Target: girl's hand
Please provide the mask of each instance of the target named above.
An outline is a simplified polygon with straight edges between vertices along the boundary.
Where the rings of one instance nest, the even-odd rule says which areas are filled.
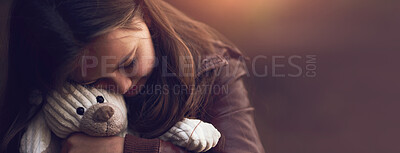
[[[75,133],[68,137],[63,143],[61,152],[64,153],[123,153],[124,142],[124,138],[122,137],[117,136],[103,137],[96,137],[90,136],[80,133]]]

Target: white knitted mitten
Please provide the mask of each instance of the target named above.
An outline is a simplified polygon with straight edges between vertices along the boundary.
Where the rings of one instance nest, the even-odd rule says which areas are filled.
[[[202,121],[197,119],[191,119],[185,118],[176,124],[168,131],[158,138],[162,140],[171,142],[176,145],[183,147],[191,151],[200,152],[204,152],[216,146],[221,135],[219,131],[211,124]]]

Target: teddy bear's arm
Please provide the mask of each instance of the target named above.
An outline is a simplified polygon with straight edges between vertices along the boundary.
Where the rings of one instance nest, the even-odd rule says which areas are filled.
[[[43,113],[41,110],[33,119],[29,124],[21,140],[20,148],[20,152],[23,153],[40,153],[47,152],[51,139],[51,133],[44,119]]]
[[[185,118],[179,122],[175,125],[168,131],[166,133],[159,137],[162,140],[171,142],[176,145],[183,147],[191,151],[199,152],[203,152],[207,151],[213,147],[215,147],[221,135],[217,129],[211,124],[202,121],[197,119],[191,119]]]

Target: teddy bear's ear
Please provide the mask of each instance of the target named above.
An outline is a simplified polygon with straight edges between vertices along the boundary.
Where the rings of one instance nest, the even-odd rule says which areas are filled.
[[[21,138],[20,152],[23,153],[38,153],[47,152],[51,139],[51,133],[44,119],[43,113],[41,110],[33,119],[29,124],[26,131],[23,135],[22,140]]]
[[[43,98],[43,93],[40,91],[36,89],[34,91],[33,89],[29,96],[29,103],[33,105],[39,106],[42,102]]]

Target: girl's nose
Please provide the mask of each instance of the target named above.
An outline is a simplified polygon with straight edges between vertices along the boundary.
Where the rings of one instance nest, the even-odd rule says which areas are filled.
[[[117,73],[114,78],[113,76],[112,79],[115,85],[117,90],[116,92],[121,94],[125,94],[129,89],[132,85],[133,82],[132,82],[131,78],[128,77],[123,75],[124,74]]]

